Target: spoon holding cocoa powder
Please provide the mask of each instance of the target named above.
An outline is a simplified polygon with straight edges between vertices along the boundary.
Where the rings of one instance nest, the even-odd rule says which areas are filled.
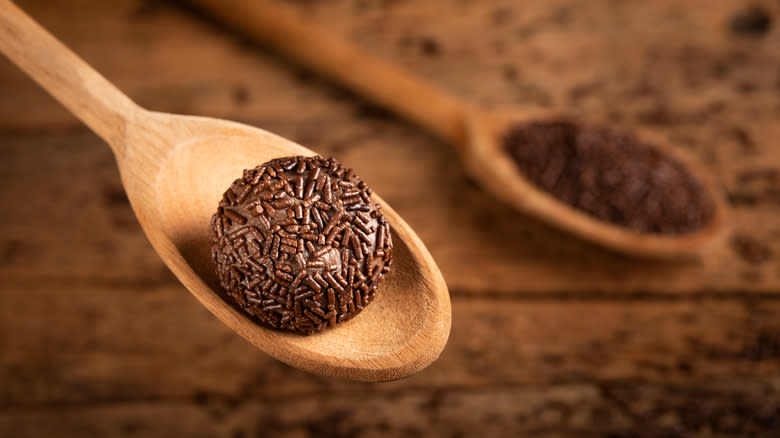
[[[517,209],[582,238],[623,253],[654,258],[675,258],[701,255],[724,237],[728,229],[725,202],[708,174],[696,160],[655,133],[638,130],[623,131],[597,121],[543,111],[518,111],[498,112],[483,110],[453,97],[398,67],[378,59],[300,17],[296,11],[273,0],[189,0],[193,4],[232,27],[315,71],[331,78],[421,126],[456,146],[467,170],[492,195]]]
[[[441,354],[450,333],[451,311],[447,286],[428,251],[407,223],[353,174],[333,160],[325,160],[307,148],[257,128],[222,120],[166,114],[142,109],[9,1],[0,0],[0,50],[107,142],[114,153],[128,198],[150,242],[171,271],[210,312],[261,350],[290,365],[314,373],[357,380],[379,381],[403,378],[428,366]],[[310,231],[294,224],[310,206],[319,210]],[[265,286],[270,271],[281,284],[286,277],[296,297],[284,296],[278,284]],[[229,290],[239,302],[232,306],[220,289],[240,281],[248,287]],[[266,325],[307,333],[328,329],[310,336],[273,330]],[[295,237],[309,234],[315,235],[310,247]],[[292,287],[296,280],[289,275],[303,272],[299,279],[305,291]],[[291,300],[290,306],[269,302],[280,297]],[[252,309],[266,326],[251,318],[246,311]],[[248,264],[234,266],[234,253]],[[221,263],[217,273],[212,256]],[[280,174],[292,173],[283,182]],[[259,307],[239,307],[248,303]]]

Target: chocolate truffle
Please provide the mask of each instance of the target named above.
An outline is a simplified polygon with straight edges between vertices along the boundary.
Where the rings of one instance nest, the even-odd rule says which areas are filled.
[[[392,263],[392,245],[389,224],[381,213],[379,204],[371,205],[371,189],[350,170],[345,168],[333,158],[299,156],[276,159],[250,170],[245,170],[242,178],[235,181],[225,193],[211,222],[210,235],[212,254],[219,281],[230,300],[261,323],[270,327],[306,334],[315,333],[353,317],[374,299],[378,285]]]
[[[714,215],[714,201],[691,173],[679,162],[663,154],[632,136],[605,128],[581,126],[572,122],[556,121],[519,124],[511,128],[503,139],[505,148],[521,172],[530,182],[560,200],[598,219],[642,233],[671,234],[682,234],[695,231],[708,223]]]

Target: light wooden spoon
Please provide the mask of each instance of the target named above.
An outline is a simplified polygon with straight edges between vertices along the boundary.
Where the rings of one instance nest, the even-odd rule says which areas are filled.
[[[657,258],[675,258],[701,255],[723,239],[728,229],[726,207],[722,196],[704,169],[688,154],[668,144],[665,139],[651,132],[632,130],[638,140],[652,144],[658,151],[679,161],[695,176],[714,201],[714,215],[706,225],[691,233],[676,235],[640,233],[599,220],[557,199],[535,186],[520,173],[502,146],[503,137],[512,126],[535,121],[569,120],[581,125],[606,125],[597,121],[542,111],[517,111],[499,112],[480,109],[459,100],[394,65],[382,61],[300,17],[296,11],[273,0],[188,0],[194,5],[245,34],[275,49],[302,64],[343,84],[404,117],[408,118],[456,146],[468,171],[485,189],[504,202],[570,233],[600,245],[628,254]]]
[[[375,197],[392,227],[395,261],[372,303],[355,318],[316,335],[304,336],[265,329],[229,305],[220,297],[208,242],[209,221],[224,192],[243,170],[282,156],[317,154],[308,149],[265,131],[233,122],[152,112],[140,108],[8,0],[0,0],[0,50],[82,120],[112,147],[130,202],[147,236],[165,263],[199,301],[222,321],[257,347],[283,362],[314,373],[367,381],[398,379],[419,371],[438,357],[449,336],[451,320],[449,295],[444,281],[432,257],[411,228],[379,197]]]

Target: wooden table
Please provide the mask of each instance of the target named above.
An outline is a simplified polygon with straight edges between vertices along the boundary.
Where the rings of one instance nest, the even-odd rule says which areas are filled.
[[[698,263],[663,263],[632,260],[573,239],[492,201],[466,176],[450,148],[412,126],[307,73],[181,7],[165,2],[128,0],[28,1],[18,3],[140,104],[151,109],[232,119],[263,127],[351,165],[415,228],[439,263],[452,294],[454,318],[450,343],[438,362],[414,377],[386,384],[353,383],[309,375],[272,360],[215,320],[170,274],[147,242],[125,198],[111,152],[101,141],[7,61],[0,64],[0,437],[73,436],[452,436],[780,436],[780,50],[780,30],[758,19],[733,22],[745,6],[738,0],[579,1],[355,0],[289,2],[315,20],[374,52],[427,77],[456,94],[486,105],[536,105],[586,112],[621,124],[655,129],[701,158],[716,176],[733,209],[733,237]],[[756,0],[775,21],[780,20],[780,3]]]

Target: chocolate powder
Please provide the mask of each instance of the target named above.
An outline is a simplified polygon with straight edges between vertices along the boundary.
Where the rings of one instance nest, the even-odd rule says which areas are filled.
[[[642,233],[681,234],[696,231],[712,219],[714,208],[711,197],[681,163],[666,156],[629,135],[604,128],[583,127],[571,122],[558,121],[554,122],[537,122],[516,125],[507,132],[503,140],[505,148],[525,177],[538,187],[560,200],[598,219]]]

